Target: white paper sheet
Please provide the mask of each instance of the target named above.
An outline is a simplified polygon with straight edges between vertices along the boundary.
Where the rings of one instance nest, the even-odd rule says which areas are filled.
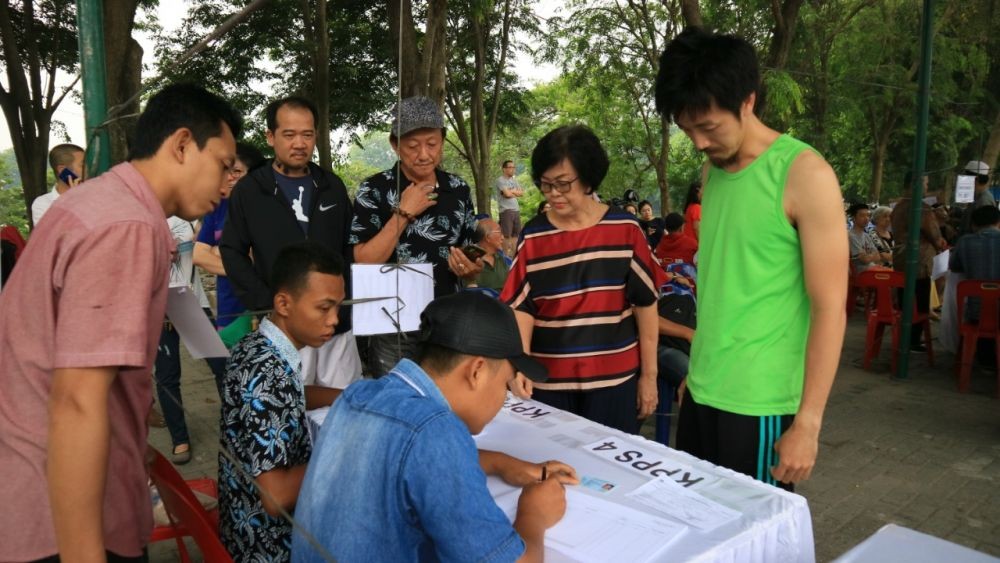
[[[950,250],[947,249],[936,255],[933,260],[932,271],[932,279],[936,280],[947,273],[948,273],[949,269]]]
[[[960,175],[956,177],[955,203],[973,203],[975,196],[975,176]]]
[[[395,334],[398,330],[394,322],[398,316],[401,332],[418,331],[420,323],[420,314],[433,298],[433,269],[431,264],[405,264],[403,268],[390,268],[383,264],[353,264],[351,269],[352,275],[352,298],[357,299],[388,297],[398,297],[398,299],[387,299],[355,304],[352,308],[353,332],[357,336],[384,334]]]
[[[215,328],[201,306],[195,292],[186,286],[180,287],[170,287],[168,293],[166,315],[174,326],[185,346],[194,359],[222,357],[228,357],[229,353]]]
[[[545,545],[577,561],[601,563],[609,561],[624,561],[640,563],[654,560],[656,555],[686,530],[682,525],[577,491],[568,487],[566,491],[567,510],[562,520],[546,532]],[[496,497],[495,501],[513,523],[520,494],[519,489]]]
[[[739,512],[709,499],[678,484],[670,478],[660,477],[646,483],[626,496],[686,524],[704,531],[709,531],[736,519],[742,516]]]

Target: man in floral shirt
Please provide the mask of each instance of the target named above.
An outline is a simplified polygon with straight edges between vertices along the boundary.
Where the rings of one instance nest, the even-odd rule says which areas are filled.
[[[357,263],[429,263],[433,265],[435,298],[459,291],[459,278],[473,281],[482,269],[481,261],[469,261],[460,249],[472,243],[476,222],[470,187],[462,178],[439,169],[445,140],[444,119],[436,103],[428,98],[418,96],[405,99],[394,110],[389,141],[400,159],[396,165],[363,181],[356,192],[353,220],[349,242],[354,245],[354,258]],[[369,375],[378,376],[388,372],[400,359],[412,352],[413,339],[404,339],[402,348],[395,334],[372,337],[369,341]]]
[[[286,515],[293,510],[311,451],[305,414],[305,395],[299,375],[301,364],[297,350],[305,346],[319,347],[333,336],[339,307],[345,296],[342,259],[326,247],[308,242],[288,246],[280,252],[273,268],[274,309],[258,330],[247,335],[234,347],[223,383],[219,465],[220,536],[235,561],[289,561],[292,526]]]

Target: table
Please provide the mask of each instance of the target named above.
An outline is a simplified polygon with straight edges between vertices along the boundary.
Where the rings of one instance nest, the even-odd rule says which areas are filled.
[[[1000,559],[956,544],[894,524],[888,524],[864,541],[837,559],[834,563],[880,563],[886,561],[905,561],[909,563],[997,563]]]
[[[571,464],[580,476],[594,477],[616,484],[611,492],[603,494],[580,487],[573,487],[567,490],[613,503],[682,525],[686,529],[656,554],[655,561],[698,561],[779,563],[784,562],[814,563],[815,559],[811,517],[807,502],[804,498],[637,436],[624,433],[535,401],[519,399],[510,395],[497,416],[475,439],[479,448],[503,452],[535,463],[555,459]],[[703,531],[670,518],[626,495],[655,478],[657,473],[686,485],[686,489],[741,513],[738,518],[709,531]],[[609,455],[601,455],[584,447],[603,441],[609,437],[622,453],[632,450],[627,463],[617,462]],[[514,488],[490,476],[487,484],[494,498],[510,498]],[[327,413],[323,410],[309,412],[311,430],[316,431]],[[574,561],[546,545],[546,560],[551,562]]]

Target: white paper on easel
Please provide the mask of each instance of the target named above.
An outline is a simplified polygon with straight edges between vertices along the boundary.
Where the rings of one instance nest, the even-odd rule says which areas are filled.
[[[353,264],[351,268],[352,278],[352,298],[356,300],[371,298],[398,297],[398,299],[384,299],[352,305],[352,325],[354,334],[359,336],[383,334],[395,334],[397,330],[396,322],[398,317],[399,331],[410,332],[418,330],[420,325],[420,315],[433,298],[433,265],[425,263],[393,266],[382,264]]]
[[[975,196],[975,176],[963,175],[959,175],[956,179],[955,199],[956,203],[973,203]]]
[[[201,306],[195,292],[186,286],[180,287],[170,287],[168,293],[166,315],[175,328],[192,357],[196,359],[222,357],[228,357],[229,353],[215,328]]]
[[[932,279],[936,280],[947,273],[949,270],[949,266],[950,250],[947,249],[936,255],[933,260],[932,271]]]

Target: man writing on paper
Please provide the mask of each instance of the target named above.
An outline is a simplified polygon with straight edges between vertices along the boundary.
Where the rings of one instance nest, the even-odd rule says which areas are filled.
[[[757,57],[752,46],[740,37],[713,34],[691,26],[670,42],[662,54],[656,85],[657,111],[675,122],[707,157],[699,232],[698,327],[692,346],[686,396],[679,412],[677,449],[770,483],[785,486],[808,478],[815,463],[823,414],[838,365],[846,321],[845,307],[848,265],[848,243],[844,231],[840,187],[831,166],[810,147],[763,124],[753,112],[761,85]]]
[[[241,119],[226,101],[194,85],[173,85],[152,96],[137,122],[130,148],[130,160],[60,197],[36,231],[0,297],[0,468],[4,481],[0,494],[0,561],[68,560],[105,561],[142,561],[153,521],[144,455],[147,447],[147,417],[152,401],[152,366],[164,318],[173,243],[165,218],[174,215],[193,220],[212,210],[219,203],[226,176],[235,159],[235,135],[240,135]]]
[[[300,362],[298,350],[307,347],[319,347],[332,338],[338,321],[338,311],[345,294],[342,259],[330,249],[310,241],[285,247],[276,258],[270,286],[274,289],[273,312],[262,321],[258,330],[246,336],[234,347],[223,383],[219,465],[220,537],[237,561],[288,561],[290,552],[292,523],[281,513],[293,511],[311,449],[305,412],[306,400],[299,378]],[[224,453],[231,455],[238,467]]]
[[[545,368],[524,354],[512,310],[497,300],[475,292],[463,292],[434,300],[422,313],[416,362],[403,358],[386,377],[352,384],[335,404],[324,423],[300,496],[295,516],[323,551],[297,531],[293,545],[293,559],[298,562],[334,560],[347,562],[368,560],[375,553],[383,561],[542,561],[544,531],[558,522],[566,509],[563,485],[579,483],[573,468],[559,462],[529,463],[498,452],[478,451],[470,434],[478,434],[503,407],[508,383],[517,371],[536,381],[546,379]],[[495,474],[514,486],[523,487],[513,527],[494,502],[486,486],[486,474]]]
[[[224,269],[236,294],[249,311],[268,310],[272,304],[272,288],[268,285],[278,253],[288,245],[307,240],[326,246],[349,262],[350,254],[348,238],[352,215],[346,188],[339,177],[311,162],[315,146],[316,109],[310,101],[299,97],[288,97],[271,102],[266,109],[267,142],[273,147],[275,155],[273,161],[250,172],[236,185],[229,200],[229,211],[219,245]],[[331,404],[342,389],[361,375],[361,365],[348,311],[343,311],[336,335],[318,349],[301,350],[303,365],[302,373],[309,410]]]
[[[417,96],[404,99],[392,112],[390,142],[399,159],[395,166],[363,181],[356,194],[350,240],[354,247],[354,258],[357,263],[375,264],[392,263],[432,263],[434,275],[434,295],[438,297],[459,291],[459,277],[467,282],[474,280],[482,269],[481,262],[468,260],[461,249],[472,242],[475,227],[474,208],[469,185],[458,176],[440,169],[445,139],[444,118],[436,103],[429,98]],[[401,340],[394,334],[370,337],[368,346],[369,374],[376,377],[383,375],[401,358],[412,356],[414,341],[409,336]]]

